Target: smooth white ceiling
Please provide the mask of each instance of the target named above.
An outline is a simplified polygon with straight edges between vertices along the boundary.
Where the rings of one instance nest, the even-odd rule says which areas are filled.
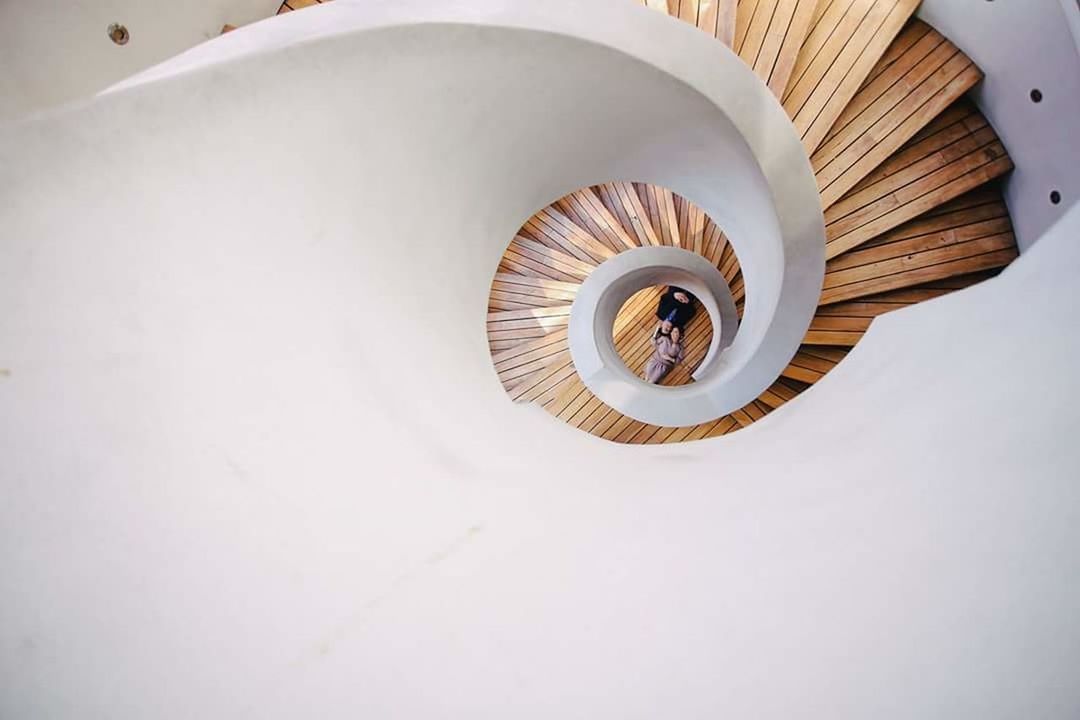
[[[0,125],[31,113],[89,96],[130,75],[219,34],[224,24],[242,25],[273,15],[281,0],[200,0],[196,3],[173,0],[35,0],[31,2],[0,1]],[[115,22],[126,25],[132,38],[125,46],[116,46],[107,35],[107,27]]]
[[[991,282],[882,317],[844,363],[789,406],[734,436],[674,447],[630,448],[602,442],[507,400],[491,366],[483,322],[489,282],[505,241],[530,211],[585,180],[571,168],[627,168],[666,161],[707,105],[682,113],[709,74],[703,34],[608,1],[382,1],[380,7],[424,20],[484,16],[533,31],[416,27],[349,35],[347,9],[291,14],[277,25],[339,36],[117,93],[86,107],[0,133],[0,718],[583,718],[1074,719],[1080,716],[1080,496],[1076,356],[1080,356],[1078,215]],[[673,165],[687,172],[712,159],[696,154]],[[250,28],[252,48],[273,27]]]

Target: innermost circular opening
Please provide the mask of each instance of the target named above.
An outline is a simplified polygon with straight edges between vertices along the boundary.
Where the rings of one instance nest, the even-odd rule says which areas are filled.
[[[639,378],[648,383],[666,386],[686,385],[693,382],[691,375],[705,357],[712,341],[713,329],[709,314],[693,294],[677,286],[657,285],[644,288],[631,296],[623,305],[613,322],[613,335],[617,352],[627,367]]]

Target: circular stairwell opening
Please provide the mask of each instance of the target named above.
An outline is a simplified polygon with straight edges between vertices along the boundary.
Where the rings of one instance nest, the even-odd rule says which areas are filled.
[[[656,285],[640,289],[623,304],[614,321],[612,331],[616,349],[621,359],[630,371],[647,383],[663,386],[679,386],[693,382],[692,374],[702,363],[712,342],[713,328],[709,314],[698,298],[686,289],[673,285]]]
[[[677,394],[692,391],[715,366],[714,360],[731,342],[740,325],[745,296],[741,265],[724,229],[696,204],[663,186],[637,182],[613,182],[581,188],[538,210],[523,223],[507,246],[492,280],[488,301],[487,333],[494,369],[512,401],[537,404],[566,423],[602,437],[631,419],[609,402],[615,397],[663,395],[670,404]],[[661,299],[673,285],[686,290],[692,317],[679,319],[683,357],[663,373],[652,372],[655,383],[649,383],[647,369],[658,348],[652,337],[663,319],[657,316]],[[571,312],[586,282],[602,267],[615,266],[622,290],[594,308],[586,342],[599,354],[592,363],[574,355],[571,328],[572,313],[584,317],[588,312]],[[597,362],[613,371],[621,389],[604,391],[596,385]],[[660,263],[653,251],[673,262],[672,268],[637,272],[637,262]],[[694,271],[678,267],[689,262]]]
[[[489,296],[487,327],[493,368],[512,401],[539,405],[562,421],[601,438],[631,444],[693,440],[722,435],[757,421],[824,377],[856,345],[878,315],[981,282],[1016,257],[1015,242],[998,178],[1011,167],[1000,150],[979,181],[985,187],[934,187],[895,206],[895,185],[879,179],[901,177],[890,169],[927,161],[920,138],[958,127],[981,149],[994,135],[966,97],[967,83],[941,83],[914,60],[899,75],[943,100],[932,112],[910,114],[926,106],[920,89],[885,109],[887,118],[917,119],[859,149],[866,136],[864,124],[836,122],[853,108],[865,107],[894,84],[869,83],[845,93],[802,80],[803,102],[818,108],[816,115],[791,121],[768,97],[768,90],[792,90],[801,80],[786,76],[798,65],[810,25],[805,25],[777,63],[769,86],[747,76],[734,54],[711,58],[707,73],[678,75],[724,112],[730,124],[714,122],[682,132],[684,120],[706,115],[677,116],[679,132],[654,132],[665,124],[650,116],[634,129],[619,116],[605,125],[600,149],[618,126],[618,137],[647,137],[613,165],[609,155],[582,144],[574,155],[574,172],[549,168],[538,196],[570,188],[582,178],[646,175],[657,185],[619,180],[571,192],[525,219],[502,257]],[[639,367],[615,349],[613,323],[628,299],[657,283],[681,283],[687,278],[650,277],[620,289],[599,315],[597,301],[583,314],[570,306],[596,295],[587,284],[621,256],[641,250],[682,248],[702,256],[723,276],[738,313],[735,323],[715,322],[714,336],[735,324],[739,335],[715,360],[705,359],[693,384],[653,389],[635,371]],[[636,413],[628,398],[644,395],[662,406],[705,394],[715,386],[712,420],[697,419],[690,427]],[[892,55],[909,53],[929,36],[925,22],[904,23],[906,13],[881,28],[883,40],[859,67],[872,69]],[[826,60],[832,63],[862,32],[838,16],[821,27],[840,38]],[[827,186],[808,169],[808,152],[831,154]],[[991,245],[970,242],[971,232],[992,218],[1000,229]],[[940,159],[942,172],[961,171],[973,154]],[[713,217],[702,222],[690,204],[663,184],[692,196]],[[590,343],[611,351],[579,361],[572,349]],[[1052,206],[1063,202],[1062,192],[1052,187],[1045,191]],[[947,39],[936,36],[940,47],[968,61]],[[933,258],[947,245],[954,260],[943,264]],[[591,317],[589,325],[573,334],[574,318]],[[1029,88],[1031,102],[1044,102],[1043,90]],[[777,43],[795,26],[779,22]],[[927,224],[946,228],[928,233]]]

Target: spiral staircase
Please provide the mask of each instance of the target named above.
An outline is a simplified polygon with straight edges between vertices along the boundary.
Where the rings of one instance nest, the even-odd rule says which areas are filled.
[[[634,4],[631,0],[287,0],[280,15],[218,36],[93,98],[0,128],[0,663],[0,717],[157,718],[399,717],[404,718],[1054,718],[1078,717],[1080,508],[1080,405],[1076,378],[1080,207],[1057,214],[1035,235],[1014,190],[1037,173],[1022,139],[994,108],[989,59],[954,38],[988,69],[980,90],[980,71],[907,0],[757,0]],[[661,275],[700,272],[702,310],[688,329],[688,361],[657,387],[638,381]],[[652,421],[653,401],[673,416],[692,406],[694,421]],[[1039,77],[1048,112],[1064,84]],[[1029,85],[1006,83],[1030,111]],[[129,51],[147,36],[131,21]],[[984,15],[1016,4],[976,2]]]
[[[1013,166],[992,128],[965,95],[982,79],[979,69],[945,37],[912,15],[918,2],[887,0],[697,2],[659,0],[645,5],[697,27],[733,48],[780,100],[800,136],[815,173],[826,223],[826,268],[820,304],[801,347],[776,382],[748,405],[705,423],[679,427],[661,427],[626,416],[598,399],[575,372],[566,331],[576,290],[598,264],[628,248],[674,246],[699,254],[722,271],[741,315],[746,290],[734,249],[716,223],[694,204],[663,187],[623,181],[583,188],[544,208],[526,222],[505,251],[491,288],[487,329],[493,362],[508,395],[517,402],[536,402],[560,420],[605,439],[634,444],[676,442],[723,435],[750,425],[801,393],[840,363],[878,315],[970,286],[996,273],[1017,256],[1016,243],[997,181]],[[648,358],[658,290],[640,292],[615,321],[616,346],[638,376]],[[686,384],[713,336],[700,314],[687,334],[687,360],[664,383]]]

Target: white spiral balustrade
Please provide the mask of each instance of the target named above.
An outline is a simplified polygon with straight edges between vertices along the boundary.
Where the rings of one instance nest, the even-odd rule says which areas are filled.
[[[835,3],[753,3],[794,17],[789,27],[762,26],[764,12],[734,28],[735,54],[700,30],[621,0],[338,1],[234,31],[125,83],[101,98],[0,132],[0,509],[4,570],[0,575],[0,716],[295,717],[347,712],[375,717],[697,717],[1074,717],[1078,634],[1067,621],[1077,604],[1076,444],[1060,440],[1079,420],[1070,383],[1076,346],[1076,216],[1001,276],[960,293],[1013,261],[1008,215],[992,182],[1011,166],[988,123],[961,95],[977,79],[959,51],[914,20],[909,0],[852,0],[874,23],[846,22]],[[747,295],[737,335],[726,296],[701,268],[699,293],[715,306],[713,346],[695,384],[656,392],[707,396],[710,413],[783,401],[775,377],[816,387],[748,432],[689,445],[628,449],[567,428],[533,407],[510,404],[497,380],[483,320],[499,259],[526,218],[576,190],[614,181],[665,187],[705,211],[737,247]],[[759,419],[746,408],[694,429],[616,426],[625,441],[674,442],[724,434]],[[585,286],[605,273],[600,261],[575,298],[595,305],[591,342],[605,341],[611,310]],[[844,61],[868,66],[821,82],[822,96],[806,89]],[[669,268],[631,282],[688,280]],[[941,85],[934,58],[958,73]]]

